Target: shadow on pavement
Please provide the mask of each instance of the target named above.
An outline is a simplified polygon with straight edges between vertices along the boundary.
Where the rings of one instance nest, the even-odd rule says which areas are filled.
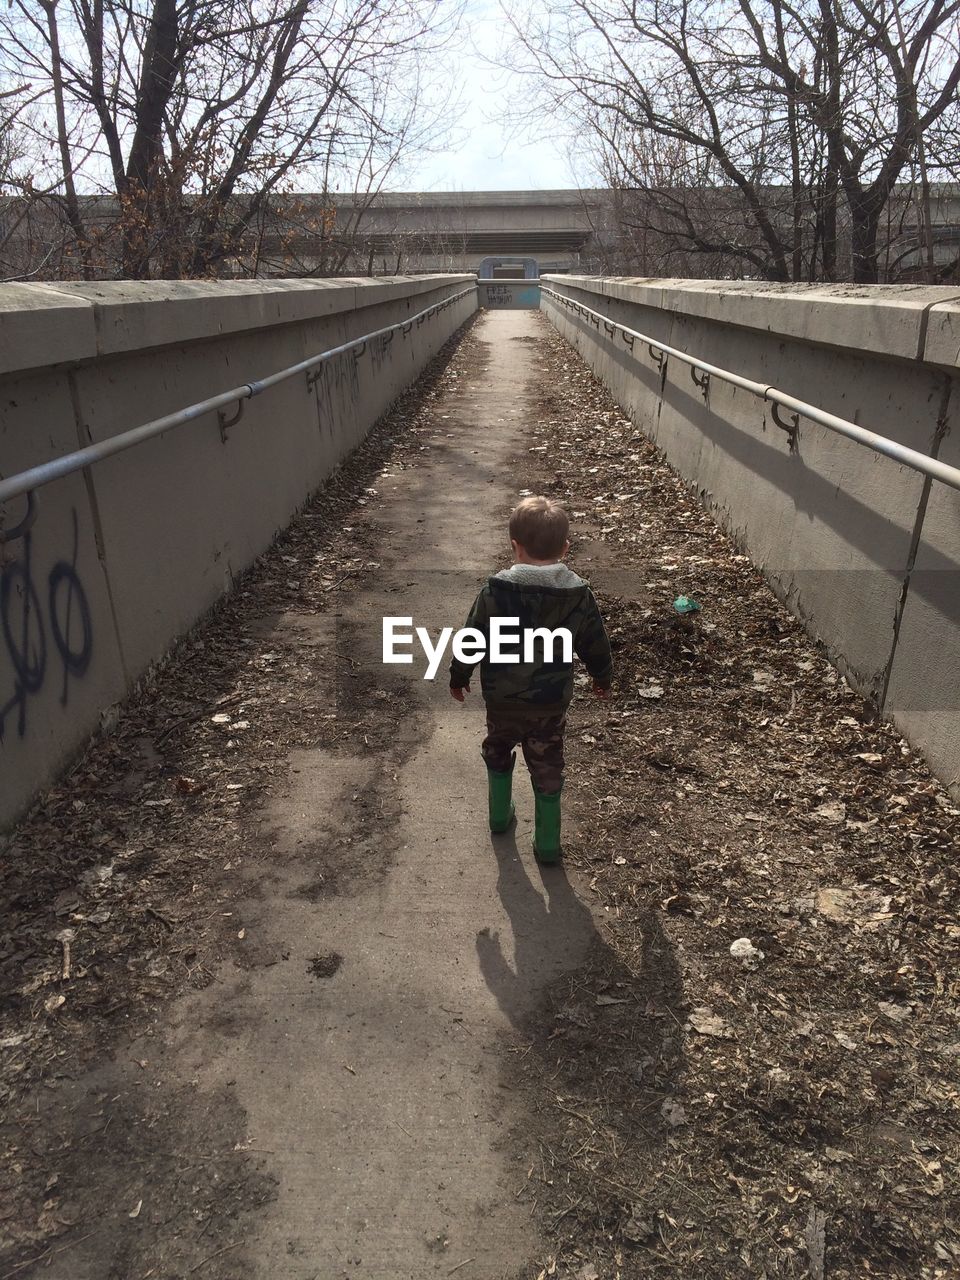
[[[600,937],[588,908],[577,898],[562,864],[540,867],[530,848],[518,849],[515,827],[503,835],[490,836],[498,867],[497,891],[510,920],[513,933],[513,962],[509,960],[499,934],[483,928],[478,935],[476,945],[481,972],[505,1014],[518,1027],[542,998],[546,989],[558,975],[580,964]],[[530,879],[530,871],[542,884],[542,889]]]
[[[499,867],[498,892],[513,927],[513,954],[497,934],[481,929],[476,941],[479,964],[487,984],[525,1043],[514,1048],[505,1069],[507,1087],[532,1092],[527,1120],[517,1138],[529,1149],[532,1169],[542,1171],[542,1183],[528,1194],[553,1205],[553,1222],[564,1221],[554,1244],[595,1241],[600,1259],[617,1242],[638,1247],[660,1211],[669,1212],[670,1183],[664,1179],[661,1198],[659,1173],[670,1153],[669,1137],[674,1127],[683,1123],[683,1025],[685,1018],[682,979],[671,941],[663,930],[659,903],[624,909],[616,923],[617,950],[605,939],[588,907],[580,900],[563,866],[539,867],[528,847],[519,851],[513,832],[490,838]],[[627,1188],[647,1186],[642,1209]]]
[[[645,1016],[657,1020],[667,1019],[678,1029],[683,1001],[682,983],[671,943],[662,930],[660,911],[651,905],[639,911],[632,925],[640,940],[638,966],[629,969],[602,936],[588,907],[579,899],[562,862],[548,867],[537,863],[530,847],[518,847],[515,827],[503,835],[491,835],[491,845],[498,864],[497,892],[510,920],[513,933],[513,958],[498,932],[481,928],[475,943],[482,974],[505,1014],[517,1028],[526,1028],[531,1014],[549,997],[555,980],[565,975],[573,981],[585,964],[600,976],[600,986],[622,986],[630,994],[601,1000],[598,1007],[612,1009],[617,1004],[642,1004]]]

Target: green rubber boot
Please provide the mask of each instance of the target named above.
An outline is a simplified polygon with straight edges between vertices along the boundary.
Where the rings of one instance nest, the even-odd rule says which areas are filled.
[[[505,832],[514,820],[515,810],[512,800],[512,785],[513,771],[499,772],[488,769],[488,793],[489,825],[491,832],[497,834]]]
[[[538,861],[546,864],[559,862],[561,854],[560,834],[561,828],[561,796],[559,792],[550,794],[542,793],[534,787],[535,805],[535,819],[534,852]]]

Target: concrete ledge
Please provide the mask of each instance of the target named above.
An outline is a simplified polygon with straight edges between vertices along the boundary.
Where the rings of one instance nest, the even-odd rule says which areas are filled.
[[[91,358],[97,353],[94,309],[88,301],[47,285],[3,284],[0,288],[0,374]]]
[[[475,282],[476,275],[463,273],[410,277],[383,277],[375,279],[359,278],[353,282],[357,287],[356,307],[360,309],[404,298],[409,299],[409,310],[414,313],[429,304],[425,300],[419,305],[417,299],[447,286],[452,293]]]
[[[355,311],[369,305],[415,295],[474,278],[463,274],[411,278],[367,279],[240,281],[72,282],[55,286],[56,293],[91,306],[96,332],[96,356],[131,352],[304,321]],[[40,292],[52,290],[53,286],[37,285],[20,287]],[[37,363],[49,363],[49,348],[44,338],[46,359]]]
[[[952,372],[956,372],[960,367],[960,298],[952,301],[940,303],[932,308],[929,314],[924,352],[924,360],[929,363],[938,365]]]
[[[931,355],[928,326],[946,303],[960,303],[956,288],[915,285],[806,285],[732,281],[544,276],[552,283],[684,316],[726,324],[827,347],[911,361],[923,360],[956,366],[959,337],[953,343],[952,360],[946,360],[952,335],[960,334],[960,312],[948,323],[943,319],[944,335]]]

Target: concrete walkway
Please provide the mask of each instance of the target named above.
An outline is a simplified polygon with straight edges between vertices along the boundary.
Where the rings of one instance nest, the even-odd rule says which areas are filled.
[[[312,905],[278,892],[269,917],[281,936],[319,939],[344,959],[318,1010],[316,987],[299,964],[263,970],[244,997],[250,1029],[242,1047],[206,1068],[213,1078],[235,1079],[253,1146],[274,1151],[281,1189],[252,1250],[266,1277],[358,1275],[374,1280],[448,1273],[452,1265],[473,1257],[457,1274],[488,1279],[513,1274],[536,1250],[527,1211],[513,1197],[525,1173],[512,1164],[502,1141],[515,1117],[498,1089],[499,1037],[564,964],[576,964],[590,940],[593,925],[560,871],[542,882],[529,851],[529,803],[517,834],[492,842],[483,825],[484,775],[478,752],[482,704],[476,694],[465,710],[446,695],[445,666],[435,685],[423,684],[419,655],[413,668],[393,668],[430,707],[430,727],[400,780],[404,811],[397,862],[383,880],[354,896]],[[373,515],[382,532],[381,572],[349,610],[361,639],[360,662],[379,665],[380,618],[399,612],[432,629],[461,623],[480,575],[491,570],[503,548],[502,511],[514,499],[508,462],[521,439],[530,369],[527,346],[512,339],[533,337],[540,322],[528,313],[498,313],[483,318],[478,336],[496,347],[496,385],[467,385],[435,406],[438,436],[427,465],[401,472],[382,486]],[[321,753],[304,753],[296,781],[274,814],[286,838],[326,829],[338,797],[367,788],[377,761],[357,757],[353,769]]]
[[[421,741],[398,777],[403,810],[396,862],[380,875],[381,854],[365,825],[363,799],[389,761],[367,753],[299,752],[290,762],[289,781],[264,821],[276,848],[272,884],[241,911],[263,946],[297,939],[288,963],[242,972],[227,964],[208,989],[178,1004],[166,1044],[165,1072],[212,1095],[230,1084],[247,1118],[247,1144],[279,1183],[277,1199],[241,1224],[246,1246],[235,1255],[258,1277],[287,1280],[351,1276],[387,1280],[449,1273],[486,1280],[517,1275],[538,1253],[528,1208],[515,1199],[527,1173],[510,1154],[509,1131],[523,1120],[499,1082],[502,1039],[557,973],[580,962],[594,935],[593,922],[560,869],[539,873],[530,851],[531,799],[525,777],[518,786],[521,819],[516,832],[492,841],[484,826],[485,776],[478,753],[483,711],[477,690],[462,708],[446,693],[446,663],[434,685],[423,682],[421,656],[413,667],[389,669],[389,684],[402,679]],[[542,322],[530,313],[491,313],[482,318],[474,335],[490,347],[488,377],[471,376],[433,406],[436,435],[426,461],[382,481],[364,530],[379,537],[380,568],[347,600],[337,639],[319,636],[318,658],[349,635],[351,661],[380,672],[380,617],[400,613],[431,629],[460,625],[482,575],[492,570],[505,550],[504,515],[513,501],[510,456],[521,447],[531,377],[530,344]],[[324,851],[346,840],[358,846],[372,874],[358,876],[345,894],[303,896],[303,849],[316,849],[316,872],[324,874]],[[343,958],[334,975],[321,983],[306,970],[317,950]],[[317,628],[317,618],[287,615],[281,627]]]

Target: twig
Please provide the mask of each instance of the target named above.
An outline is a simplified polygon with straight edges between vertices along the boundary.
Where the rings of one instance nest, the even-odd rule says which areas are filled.
[[[448,1271],[447,1275],[452,1275],[463,1267],[476,1260],[474,1257],[470,1257],[459,1263]]]
[[[8,1280],[26,1267],[43,1260],[48,1257],[52,1257],[78,1245],[96,1233],[90,1232],[74,1241],[60,1247],[55,1250],[48,1248],[42,1253],[21,1263],[3,1275],[0,1280]]]
[[[1,1280],[8,1280],[24,1268],[33,1264],[41,1261],[51,1255],[51,1251],[47,1248],[44,1252],[19,1264],[11,1270],[5,1273]]]
[[[166,927],[168,930],[173,931],[175,926],[173,921],[151,906],[145,907],[145,913],[153,917]]]
[[[346,579],[354,575],[358,571],[354,570],[350,570],[339,579],[330,585],[323,588],[324,592],[328,592],[334,590],[337,586],[341,585]]]
[[[589,1125],[593,1130],[595,1127],[592,1120],[588,1117],[567,1107],[558,1101],[556,1103],[559,1110],[570,1116],[575,1118]]]
[[[225,1246],[202,1260],[189,1269],[188,1275],[194,1273],[207,1263],[226,1252],[235,1248],[245,1242],[241,1240]]]
[[[582,1202],[582,1196],[577,1199],[566,1208],[552,1216],[552,1221],[554,1227],[568,1214],[574,1211]]]
[[[413,1135],[398,1122],[395,1120],[392,1122],[405,1134],[412,1139]]]
[[[63,954],[62,965],[62,981],[68,981],[71,976],[71,944],[75,937],[75,931],[70,928],[65,928],[58,933],[57,937],[61,944]]]
[[[216,708],[230,705],[240,701],[243,695],[239,692],[208,704],[197,711],[175,721],[158,735],[155,739],[155,745],[158,749],[165,742],[167,738],[181,728],[191,724],[201,719]]]

